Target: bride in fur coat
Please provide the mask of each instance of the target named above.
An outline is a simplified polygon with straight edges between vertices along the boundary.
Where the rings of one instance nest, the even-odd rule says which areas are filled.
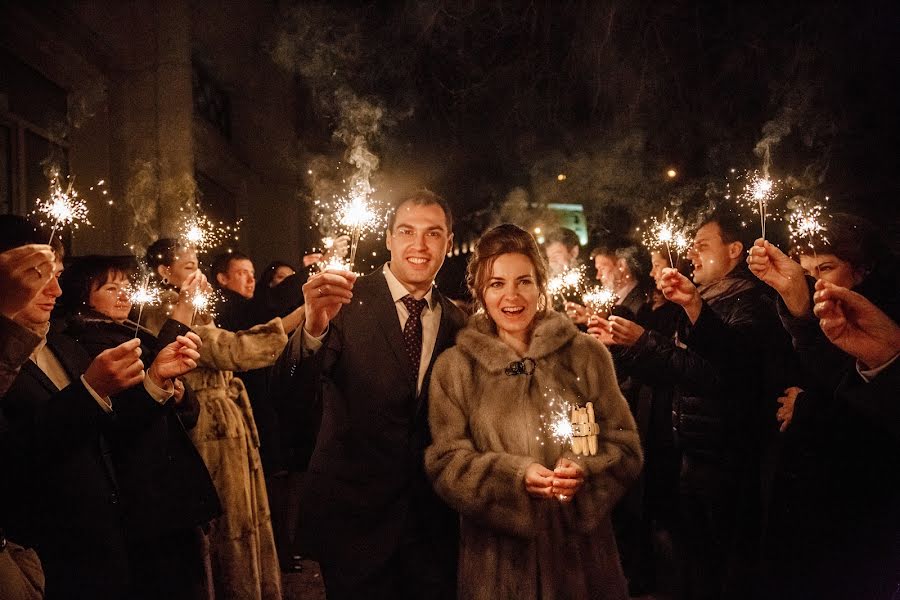
[[[456,346],[445,351],[435,364],[430,390],[430,423],[433,440],[425,455],[426,468],[438,494],[461,514],[458,590],[459,598],[574,599],[628,599],[627,591],[610,520],[611,509],[640,472],[642,457],[635,423],[617,385],[610,354],[602,344],[577,330],[567,318],[546,308],[547,266],[531,234],[513,225],[505,223],[487,232],[480,240],[468,267],[467,283],[480,308],[458,336]],[[577,457],[566,443],[553,438],[545,422],[553,408],[547,404],[552,395],[572,404],[593,403],[599,430],[597,454]]]

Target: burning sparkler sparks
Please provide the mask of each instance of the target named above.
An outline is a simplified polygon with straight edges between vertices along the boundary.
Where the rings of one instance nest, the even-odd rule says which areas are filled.
[[[345,270],[349,271],[352,270],[352,265],[346,260],[340,256],[332,255],[327,260],[318,262],[317,266],[320,271],[324,271],[328,269],[341,270]]]
[[[777,195],[777,182],[765,176],[754,173],[750,178],[749,182],[745,187],[744,191],[739,197],[739,201],[750,207],[759,214],[761,227],[762,237],[765,238],[766,232],[766,217],[770,210],[770,203]]]
[[[191,296],[190,301],[193,308],[191,318],[191,327],[194,324],[195,318],[198,313],[203,314],[210,314],[210,309],[214,302],[214,292],[208,289],[204,290],[198,288]]]
[[[139,285],[131,286],[128,291],[128,297],[132,305],[137,305],[139,309],[135,330],[135,338],[137,337],[140,326],[140,322],[143,310],[146,305],[154,305],[160,302],[160,290],[155,286],[151,285],[150,280],[150,275],[146,274]]]
[[[617,296],[611,289],[600,286],[595,286],[584,293],[582,303],[588,310],[591,314],[608,314],[615,305],[618,300]]]
[[[575,267],[569,268],[550,278],[547,284],[547,290],[550,295],[561,302],[565,301],[567,295],[579,295],[583,294],[585,286],[585,268],[582,264]]]
[[[823,243],[827,243],[827,239],[825,235],[826,227],[821,221],[823,208],[820,204],[804,207],[799,207],[793,210],[789,216],[788,227],[790,238],[793,244],[798,245],[805,239],[807,246],[815,252],[816,242]]]
[[[573,436],[573,428],[570,418],[571,406],[556,394],[551,391],[546,391],[543,396],[548,399],[548,411],[540,416],[541,422],[541,428],[550,438],[554,442],[566,447],[570,444]],[[542,446],[544,442],[542,438],[539,434],[536,439]]]
[[[676,256],[680,256],[690,248],[691,243],[682,226],[673,218],[667,212],[661,220],[653,216],[648,228],[643,235],[643,243],[652,251],[665,245],[669,258],[670,266],[674,268],[676,263],[673,257],[672,250],[674,246]]]
[[[80,223],[90,224],[87,207],[84,201],[78,197],[77,191],[73,189],[74,178],[70,178],[67,188],[63,190],[59,173],[55,170],[51,176],[49,195],[48,200],[37,199],[35,213],[39,213],[48,218],[52,225],[52,230],[48,243],[52,242],[55,232],[60,228],[70,224],[77,229]]]
[[[195,249],[199,252],[211,250],[223,245],[230,239],[238,240],[238,233],[240,226],[240,222],[232,226],[221,222],[215,223],[206,216],[201,214],[190,214],[182,208],[183,216],[178,238],[182,243]]]
[[[376,208],[369,199],[368,193],[362,193],[358,191],[342,201],[338,208],[337,214],[340,225],[349,229],[351,238],[349,264],[351,268],[354,264],[358,245],[363,234],[368,231],[375,232],[383,227],[383,215]]]

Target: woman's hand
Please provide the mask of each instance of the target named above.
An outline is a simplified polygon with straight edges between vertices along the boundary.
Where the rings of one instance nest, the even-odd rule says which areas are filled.
[[[169,380],[179,377],[196,368],[200,356],[199,349],[202,345],[200,337],[191,331],[184,336],[177,336],[175,341],[164,347],[157,355],[147,372],[147,376],[159,387],[165,389]]]
[[[209,293],[212,289],[205,275],[198,270],[192,273],[186,277],[179,292],[178,301],[171,315],[172,319],[190,327],[191,327],[195,311],[193,303],[194,298],[199,294]]]
[[[562,502],[567,502],[571,500],[584,483],[584,470],[578,463],[570,459],[564,457],[559,459],[556,466],[553,471],[553,476],[551,493],[557,497]]]
[[[538,463],[533,463],[526,468],[524,479],[525,486],[527,493],[533,497],[540,498],[548,498],[552,496],[553,492],[554,471],[550,470]]]

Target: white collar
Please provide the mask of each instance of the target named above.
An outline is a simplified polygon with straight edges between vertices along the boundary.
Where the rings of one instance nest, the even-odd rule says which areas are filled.
[[[386,280],[394,303],[398,302],[411,293],[406,288],[396,277],[392,272],[390,268],[390,262],[386,262],[382,270]],[[434,288],[433,284],[424,297],[428,303],[429,309],[434,309],[435,298],[433,292]]]

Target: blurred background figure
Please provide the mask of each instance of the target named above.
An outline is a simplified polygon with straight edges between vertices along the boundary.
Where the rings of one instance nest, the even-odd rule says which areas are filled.
[[[573,230],[566,228],[559,228],[550,231],[545,237],[543,248],[548,261],[551,276],[556,275],[581,264],[579,259],[580,243],[578,236]]]

